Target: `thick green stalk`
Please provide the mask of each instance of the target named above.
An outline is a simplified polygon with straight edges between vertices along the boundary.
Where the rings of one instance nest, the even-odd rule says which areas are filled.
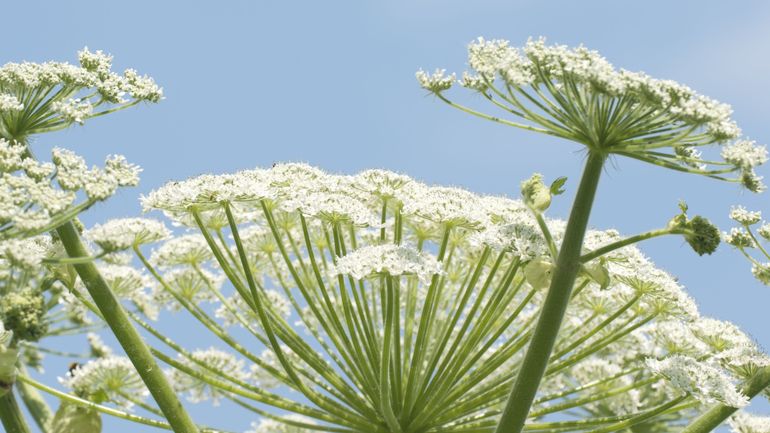
[[[716,404],[683,429],[681,433],[706,433],[715,429],[730,416],[739,409],[721,404]],[[754,397],[770,386],[770,366],[766,366],[761,369],[745,382],[740,390],[750,399]]]
[[[587,224],[605,159],[605,155],[590,151],[571,212],[549,290],[535,329],[533,336],[496,430],[496,433],[520,433],[523,427],[540,383],[547,367],[570,297],[577,273],[580,268],[580,255]]]
[[[174,431],[178,433],[197,433],[198,429],[182,405],[155,361],[145,342],[133,326],[121,305],[93,263],[82,263],[73,265],[102,315],[138,372]],[[63,244],[68,255],[73,258],[89,256],[81,241],[79,235],[72,222],[68,222],[57,228],[57,232]]]
[[[1,421],[6,433],[30,433],[30,430],[17,403],[12,388],[0,398],[0,421]]]

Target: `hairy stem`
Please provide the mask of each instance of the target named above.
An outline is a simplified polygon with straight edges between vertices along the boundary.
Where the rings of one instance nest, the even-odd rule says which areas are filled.
[[[721,404],[716,404],[683,429],[681,433],[706,433],[715,429],[730,416],[739,409]],[[759,370],[742,385],[741,390],[749,399],[754,397],[770,386],[770,366],[766,366]]]
[[[496,433],[520,433],[523,427],[538,388],[546,369],[565,313],[580,264],[580,255],[590,213],[605,159],[605,155],[590,151],[571,212],[548,293],[537,323],[533,336],[496,430]]]
[[[131,323],[125,311],[93,263],[88,262],[73,265],[102,315],[138,372],[174,431],[178,433],[198,433],[197,428],[172,389],[161,369],[159,368],[146,344]],[[75,258],[88,256],[88,252],[81,241],[78,233],[72,222],[68,222],[56,229],[69,257]]]

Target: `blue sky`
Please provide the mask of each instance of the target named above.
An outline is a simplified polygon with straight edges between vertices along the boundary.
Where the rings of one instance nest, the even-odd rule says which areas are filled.
[[[574,45],[581,43],[598,50],[617,66],[680,81],[707,95],[731,104],[744,133],[760,142],[770,142],[770,56],[770,3],[759,1],[535,1],[449,0],[300,2],[290,1],[153,2],[137,0],[129,2],[75,1],[64,2],[16,1],[3,6],[5,18],[0,34],[5,42],[1,61],[76,60],[76,52],[84,46],[113,53],[117,69],[132,67],[151,75],[164,87],[167,99],[155,106],[144,106],[39,139],[38,147],[58,145],[73,148],[97,164],[109,153],[121,153],[145,168],[142,184],[89,211],[83,219],[88,225],[113,217],[139,214],[138,196],[169,181],[207,172],[225,172],[283,161],[305,161],[331,171],[350,173],[373,166],[401,171],[427,182],[461,186],[480,193],[516,194],[519,181],[537,170],[549,178],[569,176],[568,193],[555,202],[550,215],[565,218],[583,161],[579,146],[475,119],[446,106],[417,87],[413,74],[417,68],[464,70],[466,44],[478,36],[509,39],[518,46],[531,36],[545,36],[552,42]],[[734,185],[676,173],[618,158],[605,173],[590,224],[631,234],[664,225],[676,212],[677,200],[686,199],[693,214],[705,215],[726,230],[732,225],[726,216],[731,205],[740,204],[770,212],[770,196],[745,194]],[[747,262],[725,245],[712,257],[697,257],[679,237],[649,241],[642,247],[660,266],[679,277],[705,314],[737,323],[766,348],[770,348],[768,317],[770,290],[752,280]],[[111,421],[106,432],[145,431]],[[228,427],[243,430],[249,422],[240,419]]]

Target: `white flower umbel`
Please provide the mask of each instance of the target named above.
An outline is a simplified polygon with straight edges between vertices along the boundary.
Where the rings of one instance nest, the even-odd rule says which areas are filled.
[[[471,71],[464,73],[460,84],[478,93],[508,116],[523,119],[521,123],[466,107],[449,100],[447,94],[453,83],[453,77],[438,69],[432,76],[420,70],[416,76],[421,86],[452,106],[474,115],[511,126],[547,134],[578,142],[597,152],[618,154],[676,170],[720,178],[734,171],[738,175],[729,179],[757,192],[764,189],[753,169],[767,160],[767,149],[748,140],[740,140],[723,148],[721,162],[701,156],[700,148],[740,138],[741,131],[731,118],[732,110],[729,106],[697,93],[688,87],[670,80],[654,79],[643,73],[617,69],[597,52],[581,46],[573,49],[563,45],[547,45],[544,39],[530,39],[521,50],[511,46],[508,41],[479,38],[468,46],[468,61]]]
[[[14,95],[4,94],[0,94],[0,112],[14,112],[22,110],[24,106],[19,101]]]
[[[149,392],[128,358],[116,356],[106,356],[88,362],[71,370],[65,377],[59,379],[64,386],[71,388],[76,395],[99,403],[106,400],[127,408],[133,407],[133,403],[125,398],[124,394],[140,400],[147,396]]]
[[[424,284],[429,283],[433,276],[444,272],[441,263],[433,256],[428,253],[419,251],[407,246],[388,244],[368,246],[352,251],[347,255],[338,259],[336,265],[331,272],[334,275],[350,275],[360,280],[370,276],[382,274],[393,276],[411,275],[415,276]]]
[[[151,262],[158,266],[165,267],[185,264],[194,265],[202,263],[212,259],[213,256],[204,237],[199,234],[188,234],[170,239],[164,243],[151,254]]]
[[[766,222],[757,227],[762,219],[761,211],[751,211],[740,206],[731,208],[729,216],[741,226],[733,227],[730,232],[723,235],[726,242],[740,251],[751,263],[751,271],[754,277],[764,285],[770,286],[770,248],[768,244],[770,240],[770,224]]]
[[[743,206],[738,206],[732,208],[729,215],[730,219],[731,219],[743,225],[753,225],[761,221],[761,212],[755,211],[747,211]]]
[[[155,302],[188,311],[222,341],[217,351],[234,350],[244,356],[222,355],[224,368],[189,360],[189,352],[176,346],[183,362],[173,375],[182,377],[193,368],[200,391],[193,398],[229,398],[236,384],[252,392],[235,398],[275,407],[266,412],[281,419],[286,411],[313,418],[324,429],[399,431],[399,418],[415,430],[476,429],[486,431],[500,419],[500,409],[533,331],[555,266],[549,242],[557,248],[564,242],[566,222],[545,218],[520,201],[504,197],[483,197],[463,189],[428,186],[398,173],[372,169],[352,176],[331,174],[305,164],[279,164],[274,167],[234,175],[209,175],[169,184],[145,197],[144,205],[165,212],[174,223],[197,228],[200,235],[178,234],[157,248],[146,264],[156,273]],[[731,383],[742,380],[748,370],[761,364],[761,354],[729,326],[703,323],[694,331],[699,315],[695,303],[675,278],[654,266],[634,245],[626,244],[587,262],[578,274],[564,324],[546,368],[546,381],[526,421],[534,429],[558,429],[563,416],[581,422],[581,428],[608,428],[616,417],[647,417],[650,428],[664,431],[687,422],[706,404],[692,398],[680,406],[682,392],[653,373],[643,359],[683,354],[700,357],[721,369]],[[627,239],[614,230],[590,230],[581,255]],[[208,287],[206,273],[226,276],[230,283]],[[334,197],[334,205],[312,203],[311,197]],[[662,406],[671,410],[658,417],[650,414]],[[254,337],[258,351],[240,338]],[[720,340],[714,332],[721,326],[725,331]]]
[[[190,355],[192,359],[182,358],[182,362],[191,369],[202,372],[210,370],[218,371],[236,379],[243,380],[247,378],[249,374],[244,371],[245,363],[231,354],[214,348],[204,350],[196,350]],[[188,400],[195,403],[211,399],[215,405],[219,405],[219,400],[227,394],[215,387],[199,379],[178,370],[171,370],[170,375],[173,385],[178,392],[188,393]]]
[[[155,242],[167,238],[170,234],[170,232],[161,221],[144,218],[125,218],[111,220],[106,223],[95,226],[84,234],[87,238],[101,247],[104,251],[109,252],[126,249],[142,244]]]
[[[126,162],[122,156],[108,157],[106,170],[95,167],[88,169],[83,158],[68,150],[59,148],[53,150],[52,163],[39,161],[27,156],[27,150],[25,145],[0,138],[0,198],[4,204],[0,210],[0,239],[7,238],[32,236],[52,229],[70,219],[95,202],[103,200],[112,195],[118,187],[134,185],[138,182],[139,168]],[[80,192],[85,192],[85,199],[80,204],[77,200]]]
[[[33,134],[63,129],[74,123],[84,123],[88,118],[99,116],[131,106],[143,101],[158,102],[163,98],[162,90],[151,78],[138,75],[135,70],[128,69],[121,75],[110,70],[112,57],[98,51],[93,53],[86,48],[79,53],[80,66],[60,62],[32,63],[8,63],[0,68],[0,136],[21,140]]]
[[[738,391],[730,378],[719,368],[706,362],[702,362],[690,357],[681,355],[675,355],[660,360],[648,359],[647,364],[652,371],[664,377],[680,390],[690,394],[700,401],[706,404],[717,403],[722,403],[728,406],[739,408],[746,406],[748,402],[747,397]]]

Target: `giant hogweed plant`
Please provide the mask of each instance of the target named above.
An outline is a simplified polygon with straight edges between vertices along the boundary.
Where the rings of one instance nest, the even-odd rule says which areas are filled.
[[[28,366],[40,366],[40,354],[48,351],[39,342],[45,338],[86,332],[99,323],[90,324],[79,311],[80,301],[71,295],[81,285],[89,294],[89,299],[120,341],[144,381],[160,406],[169,422],[178,431],[197,431],[111,290],[95,267],[87,249],[81,241],[76,216],[93,205],[110,197],[118,188],[138,184],[139,168],[118,155],[108,157],[103,168],[87,166],[85,160],[68,149],[55,148],[50,162],[39,160],[32,150],[35,134],[55,131],[136,105],[143,101],[159,102],[163,92],[150,78],[128,68],[122,75],[112,71],[111,56],[85,49],[79,53],[79,65],[58,62],[36,63],[8,63],[0,68],[0,223],[0,341],[0,419],[7,433],[30,432],[17,402],[13,388],[17,390],[41,430],[57,432],[75,431],[87,424],[98,425],[98,417],[89,416],[91,410],[63,404],[55,417],[35,389],[16,379],[25,377]]]
[[[117,219],[87,230],[86,236],[107,254],[130,248],[145,269],[124,268],[125,278],[141,271],[155,279],[153,298],[171,310],[186,310],[223,343],[220,347],[186,348],[174,340],[173,333],[134,314],[137,323],[158,338],[152,352],[169,366],[174,385],[192,400],[229,400],[266,418],[251,431],[420,432],[481,432],[494,430],[533,333],[555,270],[551,254],[564,244],[565,223],[542,216],[556,188],[546,187],[538,175],[523,183],[524,201],[478,195],[459,189],[426,185],[396,173],[373,169],[351,176],[331,175],[303,164],[284,164],[225,175],[208,175],[169,184],[142,199],[146,210],[160,209],[174,223],[194,230],[175,236],[157,219]],[[648,431],[667,431],[686,425],[706,406],[716,402],[742,408],[749,400],[735,385],[770,362],[742,332],[728,323],[700,316],[693,302],[671,276],[653,266],[628,239],[613,231],[589,231],[581,252],[581,266],[565,322],[525,429],[535,431],[621,431],[632,427]],[[672,219],[667,230],[685,236],[697,251],[711,251],[720,234],[707,223],[695,224],[683,211]],[[83,369],[74,376],[93,387],[102,387],[103,368]],[[242,327],[242,333],[228,332],[228,326]],[[103,393],[115,396],[119,389],[105,388]],[[236,333],[256,341],[239,341]]]
[[[173,233],[159,220],[132,218],[109,221],[85,232],[94,249],[84,258],[122,300],[130,320],[156,338],[149,351],[168,366],[167,374],[176,390],[195,402],[228,400],[263,418],[251,432],[471,432],[516,431],[560,432],[669,431],[687,426],[692,431],[709,431],[765,388],[770,361],[745,334],[729,323],[700,316],[694,304],[673,277],[654,267],[633,244],[648,238],[670,234],[683,236],[699,255],[714,251],[720,234],[705,218],[688,216],[686,204],[663,228],[624,238],[616,232],[587,230],[587,220],[604,161],[613,152],[673,169],[738,182],[757,192],[762,188],[753,168],[765,159],[763,150],[744,140],[723,146],[723,162],[701,158],[697,148],[737,138],[739,131],[729,118],[729,108],[677,84],[616,70],[594,52],[530,42],[522,54],[501,41],[480,41],[470,46],[470,63],[475,72],[464,77],[463,83],[525,123],[490,116],[454,103],[446,95],[455,78],[417,73],[421,84],[449,104],[491,120],[576,141],[587,145],[587,163],[568,222],[547,219],[544,214],[554,196],[561,194],[564,179],[547,186],[538,174],[521,184],[522,200],[477,195],[461,189],[425,185],[406,176],[376,169],[350,176],[332,175],[303,164],[289,164],[169,183],[141,200],[146,211],[157,210],[186,231]],[[97,411],[150,425],[186,432],[171,421],[163,396],[153,392],[156,385],[133,369],[143,361],[115,356],[93,340],[93,360],[70,372],[62,382],[71,389],[67,393],[20,374],[19,383],[53,394],[66,403],[68,425],[52,423],[51,431],[99,431]],[[175,341],[175,330],[154,319],[159,308],[187,312],[221,342],[218,347],[188,348]],[[70,310],[110,322],[87,283],[65,285]],[[740,413],[730,421],[737,432],[766,427],[765,420]],[[151,392],[158,406],[141,398]]]
[[[522,50],[510,46],[507,41],[480,39],[469,46],[469,64],[472,70],[463,74],[461,84],[480,95],[513,120],[487,114],[454,102],[445,95],[455,82],[454,75],[446,76],[442,69],[430,75],[420,70],[416,77],[423,87],[451,106],[480,117],[507,125],[567,139],[585,145],[587,153],[585,168],[565,233],[565,241],[558,253],[551,285],[532,339],[496,431],[518,433],[523,427],[550,359],[580,266],[580,251],[595,193],[604,163],[610,155],[625,156],[675,170],[740,183],[754,193],[765,189],[753,169],[766,161],[766,151],[752,142],[739,139],[740,130],[730,118],[730,107],[699,94],[687,87],[672,81],[653,79],[645,74],[616,69],[596,52],[582,47],[571,49],[564,46],[548,46],[543,39],[529,41]],[[702,157],[701,148],[729,141],[736,140],[722,148],[721,161]]]

